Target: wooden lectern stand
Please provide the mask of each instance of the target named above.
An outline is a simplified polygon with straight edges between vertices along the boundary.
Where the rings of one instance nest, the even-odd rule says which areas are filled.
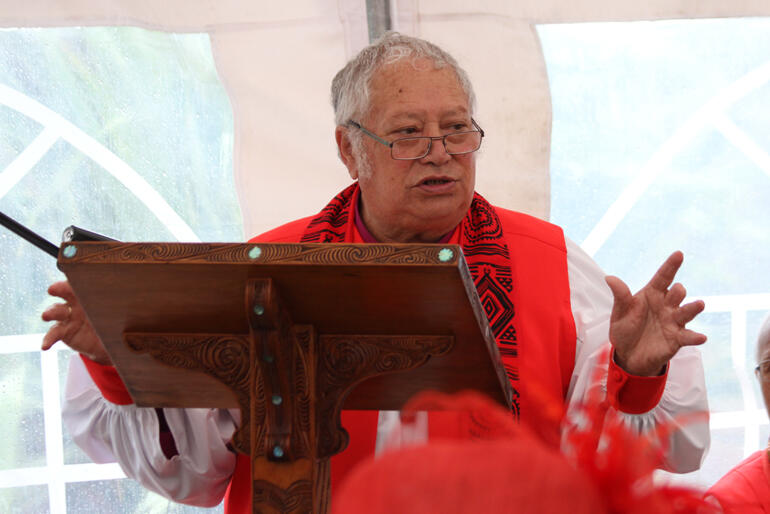
[[[253,476],[253,512],[327,512],[330,504],[330,457],[346,448],[348,437],[340,422],[341,409],[397,410],[414,394],[427,389],[448,392],[476,389],[509,407],[511,392],[494,339],[459,247],[454,245],[320,244],[215,244],[80,242],[62,244],[57,265],[66,275],[137,406],[152,407],[241,408],[242,422],[232,441],[235,450],[251,456]]]

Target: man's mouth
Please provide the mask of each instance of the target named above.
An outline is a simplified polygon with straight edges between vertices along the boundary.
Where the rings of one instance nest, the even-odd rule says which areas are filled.
[[[447,177],[431,177],[423,180],[417,184],[417,187],[424,193],[432,195],[443,195],[452,193],[456,190],[455,186],[457,180]]]
[[[442,185],[450,182],[454,181],[446,178],[430,178],[432,179],[427,179],[422,181],[419,185],[429,185],[427,186]]]

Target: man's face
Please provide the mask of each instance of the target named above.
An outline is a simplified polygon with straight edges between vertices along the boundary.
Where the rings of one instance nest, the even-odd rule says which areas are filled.
[[[364,135],[364,153],[369,162],[370,173],[358,173],[358,168],[348,165],[352,178],[358,178],[361,190],[363,221],[379,241],[408,242],[423,242],[436,241],[451,230],[462,220],[470,205],[473,195],[475,180],[475,153],[460,155],[448,155],[441,140],[433,140],[429,154],[421,159],[409,160],[396,160],[391,158],[390,149]],[[388,141],[404,137],[427,136],[441,136],[449,133],[473,129],[467,97],[451,68],[434,69],[432,61],[421,59],[413,66],[411,61],[404,61],[380,69],[370,83],[371,109],[366,119],[358,120],[364,127]]]
[[[770,377],[770,373],[762,370],[770,370],[770,363],[760,364],[764,361],[770,361],[770,338],[759,342],[758,355],[758,363],[760,367],[760,384],[765,405],[767,413],[770,413],[770,380],[762,379],[762,376],[766,376]]]

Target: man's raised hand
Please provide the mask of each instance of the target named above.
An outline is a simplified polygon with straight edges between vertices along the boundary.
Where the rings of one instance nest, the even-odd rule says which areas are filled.
[[[615,361],[629,374],[641,376],[654,376],[662,373],[666,364],[682,346],[697,345],[706,342],[706,335],[686,329],[686,324],[695,318],[706,306],[701,300],[680,305],[686,295],[685,287],[679,283],[671,284],[683,261],[683,254],[678,251],[670,255],[648,283],[633,296],[623,280],[613,276],[606,276],[606,281],[613,293],[614,301],[610,321],[609,338],[615,350]]]

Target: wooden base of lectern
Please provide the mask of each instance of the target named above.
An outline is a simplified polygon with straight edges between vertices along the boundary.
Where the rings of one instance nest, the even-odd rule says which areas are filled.
[[[342,407],[351,389],[361,381],[384,373],[408,370],[424,364],[431,356],[449,353],[453,344],[452,336],[316,335],[312,325],[294,325],[270,278],[247,283],[246,309],[251,331],[248,337],[172,334],[126,334],[124,340],[127,346],[139,353],[150,353],[155,359],[172,367],[207,373],[236,393],[244,421],[232,440],[235,451],[252,456],[253,513],[327,513],[330,505],[330,457],[346,448],[348,437],[340,422]]]

